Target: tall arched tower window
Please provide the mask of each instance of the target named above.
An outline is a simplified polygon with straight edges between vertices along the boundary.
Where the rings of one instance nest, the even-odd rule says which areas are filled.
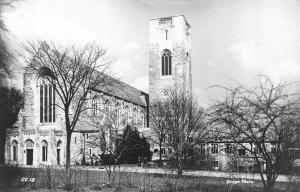
[[[170,51],[171,50],[166,49],[164,50],[163,50],[161,58],[162,72],[162,76],[171,75],[172,75],[172,55]]]

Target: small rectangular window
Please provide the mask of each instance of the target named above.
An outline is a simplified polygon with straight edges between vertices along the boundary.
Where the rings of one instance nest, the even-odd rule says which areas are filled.
[[[162,134],[161,137],[161,141],[164,142],[165,142],[165,134]]]
[[[168,154],[171,155],[172,155],[172,148],[168,148]]]
[[[161,150],[161,154],[164,155],[166,154],[166,152],[165,148],[162,148]]]
[[[277,151],[276,143],[272,143],[271,146],[271,153],[275,154]]]
[[[218,144],[212,144],[211,153],[214,154],[218,154]]]
[[[218,168],[219,166],[219,162],[217,161],[212,161],[212,168]]]
[[[225,151],[227,154],[231,154],[232,152],[232,145],[230,144],[226,144],[226,148]]]
[[[168,39],[168,30],[165,30],[165,33],[166,37],[165,37],[167,41]]]
[[[205,154],[205,144],[200,144],[200,152],[201,154]]]

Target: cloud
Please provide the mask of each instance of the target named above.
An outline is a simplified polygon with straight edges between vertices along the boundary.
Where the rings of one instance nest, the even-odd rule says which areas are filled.
[[[241,73],[254,74],[252,75],[260,74],[264,74],[270,77],[273,81],[278,82],[282,80],[287,80],[292,81],[296,78],[300,76],[300,66],[297,62],[299,59],[292,56],[288,57],[288,53],[289,46],[284,49],[277,50],[277,48],[273,48],[265,45],[258,45],[258,43],[250,42],[239,42],[229,46],[228,50],[237,63],[241,65],[242,69]]]
[[[131,85],[132,86],[147,93],[148,93],[149,89],[149,80],[148,76],[141,76],[137,78]]]

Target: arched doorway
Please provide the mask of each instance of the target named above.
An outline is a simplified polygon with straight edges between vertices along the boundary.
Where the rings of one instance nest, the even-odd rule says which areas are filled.
[[[26,144],[26,165],[33,165],[33,150],[34,144],[32,140],[28,140],[24,143]]]
[[[57,143],[57,164],[60,165],[61,163],[61,143],[63,142],[59,141]]]

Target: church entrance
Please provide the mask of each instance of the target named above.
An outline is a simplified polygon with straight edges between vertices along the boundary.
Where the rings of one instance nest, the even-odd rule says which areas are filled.
[[[29,139],[29,141],[28,139],[25,143],[26,147],[26,165],[33,165],[33,151],[34,145],[33,141]]]
[[[28,165],[32,165],[33,163],[33,149],[26,149],[26,155],[27,153],[26,157],[27,161],[26,164]]]

